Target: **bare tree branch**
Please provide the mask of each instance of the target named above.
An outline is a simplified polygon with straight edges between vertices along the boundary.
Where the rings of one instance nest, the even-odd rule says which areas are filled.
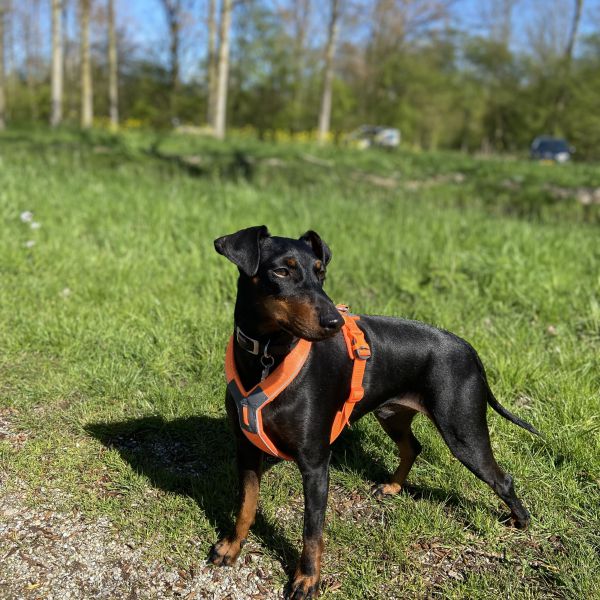
[[[56,127],[61,123],[63,111],[63,67],[64,69],[63,56],[62,25],[62,0],[52,0],[52,58],[51,81],[51,116],[50,120],[51,126]]]
[[[215,136],[219,139],[224,139],[226,126],[226,114],[228,83],[229,65],[229,39],[232,11],[232,0],[222,0],[221,9],[219,44],[218,76],[217,87],[217,94],[215,104],[215,117],[214,128]]]
[[[81,125],[84,129],[92,127],[93,121],[93,102],[90,49],[90,20],[91,0],[80,0],[81,58]]]
[[[111,128],[115,131],[118,127],[119,121],[118,98],[118,66],[117,43],[116,37],[115,16],[114,0],[108,0],[108,55],[109,77],[109,111]]]
[[[325,52],[325,58],[323,82],[323,88],[319,118],[318,139],[321,144],[326,141],[330,128],[332,101],[333,73],[333,63],[339,28],[340,4],[340,0],[331,0],[331,9],[327,40]]]
[[[4,0],[0,0],[0,130],[5,130],[5,117],[6,105],[5,88],[6,84],[5,71],[4,48],[5,37],[4,34],[5,19],[7,8]]]

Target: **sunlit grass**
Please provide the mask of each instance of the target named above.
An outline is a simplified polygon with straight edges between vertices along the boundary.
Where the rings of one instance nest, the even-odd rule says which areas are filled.
[[[598,590],[599,457],[600,251],[597,206],[585,211],[576,201],[550,202],[544,186],[600,186],[600,170],[590,165],[545,166],[515,161],[481,161],[457,154],[397,154],[261,144],[243,139],[224,145],[208,140],[135,134],[120,136],[12,132],[0,139],[0,403],[16,410],[16,425],[29,434],[20,450],[0,440],[0,467],[26,483],[32,494],[49,485],[64,492],[64,506],[77,505],[90,515],[104,514],[131,536],[156,537],[153,552],[187,565],[199,560],[193,540],[206,552],[233,509],[232,445],[224,420],[223,352],[231,328],[236,270],[213,250],[213,238],[253,224],[267,223],[273,233],[294,236],[315,228],[334,250],[326,288],[333,298],[359,311],[417,318],[451,330],[468,339],[480,352],[498,399],[546,434],[537,440],[490,412],[493,445],[500,461],[516,478],[518,492],[533,514],[533,527],[523,534],[498,523],[504,509],[489,490],[452,459],[431,424],[417,419],[414,430],[425,447],[409,478],[419,492],[379,504],[369,496],[370,479],[395,466],[394,448],[372,418],[367,418],[337,444],[330,507],[356,491],[365,510],[354,520],[351,508],[328,511],[325,577],[342,581],[341,597],[419,597],[436,592],[447,597],[593,597]],[[301,529],[301,484],[295,465],[279,463],[266,474],[261,501],[264,522],[252,539],[284,565],[299,542]],[[433,583],[420,546],[429,542],[463,554],[466,548],[508,555],[509,561],[484,561]],[[143,456],[108,447],[119,435],[133,437],[148,453]],[[391,187],[374,184],[365,173],[395,178]],[[463,173],[463,181],[434,179],[442,173]],[[19,218],[25,210],[32,211],[39,230]],[[512,191],[505,182],[511,177],[519,186]],[[180,461],[190,469],[172,471]]]

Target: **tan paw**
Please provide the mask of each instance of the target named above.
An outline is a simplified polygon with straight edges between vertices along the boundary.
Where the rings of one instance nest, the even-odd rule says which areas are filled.
[[[208,559],[209,562],[217,566],[230,566],[234,564],[240,553],[242,543],[238,541],[232,541],[227,538],[224,538],[215,544],[211,549]]]
[[[519,529],[527,529],[530,523],[530,518],[527,513],[523,516],[519,517],[513,513],[509,518],[507,524],[512,527]]]
[[[316,575],[310,576],[309,575],[297,574],[289,586],[286,595],[286,600],[306,600],[316,598],[319,594],[319,579]]]
[[[380,484],[373,487],[372,490],[373,495],[378,499],[382,499],[386,497],[397,495],[402,490],[402,486],[396,483],[389,483],[385,484]]]

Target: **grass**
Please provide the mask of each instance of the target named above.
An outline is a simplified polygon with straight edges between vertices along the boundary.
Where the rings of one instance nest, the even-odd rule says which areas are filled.
[[[517,490],[534,517],[527,532],[509,530],[498,521],[505,511],[492,492],[455,461],[425,418],[415,420],[415,432],[425,449],[409,476],[414,492],[380,503],[369,497],[370,484],[396,467],[393,445],[370,416],[336,442],[326,534],[325,587],[339,588],[324,595],[338,598],[429,597],[593,598],[599,596],[600,494],[599,376],[600,336],[600,206],[582,206],[572,198],[556,200],[547,188],[600,187],[600,168],[593,165],[544,166],[516,160],[476,159],[458,154],[383,153],[303,146],[275,146],[239,139],[226,144],[178,136],[88,134],[13,131],[0,136],[0,403],[26,438],[20,448],[0,439],[0,466],[8,489],[17,480],[29,490],[29,503],[48,489],[58,490],[62,509],[77,507],[89,516],[106,515],[126,535],[152,541],[151,554],[187,568],[202,559],[220,532],[231,523],[234,483],[231,440],[224,417],[223,353],[232,324],[236,269],[213,251],[213,238],[253,224],[267,223],[273,233],[294,236],[315,228],[334,250],[327,286],[330,296],[360,312],[400,315],[433,323],[467,338],[480,352],[499,400],[546,434],[536,439],[490,412],[489,420],[497,459],[516,477]],[[282,587],[298,553],[301,531],[302,484],[294,464],[276,464],[265,474],[260,513],[251,542],[282,565],[276,584]],[[33,231],[18,218],[23,210],[31,210],[42,228]]]

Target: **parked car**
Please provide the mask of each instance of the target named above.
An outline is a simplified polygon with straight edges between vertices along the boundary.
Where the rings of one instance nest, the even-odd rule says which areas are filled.
[[[540,136],[535,138],[531,145],[530,152],[531,159],[542,160],[550,160],[559,163],[563,163],[569,160],[574,152],[574,148],[569,145],[566,140],[548,136]]]
[[[349,134],[347,140],[350,144],[362,149],[373,147],[379,147],[391,149],[399,146],[401,137],[399,129],[380,126],[363,125]]]

